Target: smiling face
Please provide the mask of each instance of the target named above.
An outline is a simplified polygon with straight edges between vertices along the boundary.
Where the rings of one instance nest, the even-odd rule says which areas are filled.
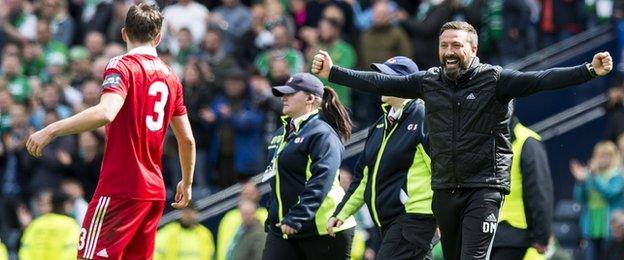
[[[477,51],[477,46],[473,42],[471,38],[473,37],[469,31],[453,29],[450,29],[443,31],[439,38],[439,58],[445,73],[449,78],[454,79],[459,75],[461,71],[466,70],[475,56]]]

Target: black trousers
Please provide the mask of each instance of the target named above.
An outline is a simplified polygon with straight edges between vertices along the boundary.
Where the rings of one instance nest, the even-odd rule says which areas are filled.
[[[382,242],[376,258],[378,260],[398,260],[403,259],[418,260],[431,258],[431,245],[432,239],[435,233],[436,225],[435,219],[432,215],[414,214],[403,214],[382,230]]]
[[[462,189],[454,189],[434,190],[432,206],[441,234],[441,239],[443,252],[445,260],[462,259],[488,259],[497,225],[499,210],[502,204],[503,198],[502,192],[498,189],[486,188],[464,188]]]
[[[284,239],[270,232],[267,235],[265,246],[262,258],[264,260],[317,260],[346,260],[350,259],[350,254],[355,227],[340,232],[336,233],[336,237],[332,237],[328,235],[319,236],[297,239]]]

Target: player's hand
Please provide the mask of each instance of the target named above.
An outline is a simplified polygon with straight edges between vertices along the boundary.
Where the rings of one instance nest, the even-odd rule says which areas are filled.
[[[534,248],[541,254],[547,253],[545,252],[547,251],[549,247],[548,245],[544,245],[537,243],[533,243],[532,246]]]
[[[319,50],[319,51],[314,57],[311,67],[311,71],[312,73],[317,75],[322,78],[327,79],[329,76],[331,69],[333,65],[333,62],[327,52],[322,50]]]
[[[175,200],[171,205],[173,207],[177,209],[181,209],[187,207],[191,200],[192,189],[192,185],[190,183],[186,183],[182,181],[180,181],[177,185]]]
[[[613,66],[613,61],[611,56],[608,52],[604,51],[606,52],[601,52],[594,55],[592,62],[592,65],[595,71],[598,76],[603,76],[607,74],[612,70]]]
[[[326,227],[327,231],[330,236],[335,237],[334,228],[339,228],[343,223],[344,222],[340,220],[335,217],[331,217],[328,221],[326,225]]]
[[[27,143],[26,141],[26,146],[28,151],[32,156],[36,157],[40,157],[45,146],[46,146],[55,138],[47,127],[43,129],[36,132],[29,137]]]
[[[281,223],[277,223],[276,226],[281,228],[282,233],[286,235],[292,235],[297,233],[298,231],[286,224]]]

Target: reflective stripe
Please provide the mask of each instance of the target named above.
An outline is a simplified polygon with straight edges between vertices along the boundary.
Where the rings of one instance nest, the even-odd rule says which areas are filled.
[[[407,183],[406,181],[408,199],[404,206],[407,213],[433,214],[431,207],[433,192],[431,188],[431,172],[430,168],[431,160],[424,150],[422,144],[418,144],[412,163],[407,173]]]
[[[398,125],[400,125],[398,122],[394,124],[394,126],[387,136],[385,134],[387,127],[387,120],[384,120],[384,136],[379,150],[377,156],[372,176],[371,191],[372,192],[371,197],[371,210],[373,213],[373,219],[377,226],[381,227],[376,207],[376,179],[381,159],[383,155],[387,142],[397,128]]]
[[[359,185],[356,189],[350,196],[343,206],[340,212],[335,216],[339,219],[343,221],[357,212],[364,203],[364,194],[368,180],[368,165],[363,170],[363,175]]]

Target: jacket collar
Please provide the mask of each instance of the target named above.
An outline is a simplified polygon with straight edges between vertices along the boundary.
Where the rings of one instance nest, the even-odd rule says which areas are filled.
[[[288,116],[282,116],[281,118],[284,125],[286,131],[286,128],[289,123],[290,125],[290,121],[294,120],[295,128],[295,132],[298,132],[301,128],[302,126],[316,115],[319,113],[318,109],[316,109],[308,113],[303,115],[299,117],[293,119]]]
[[[472,76],[476,68],[481,64],[479,58],[475,56],[467,69],[462,73],[458,76],[456,82],[465,82],[469,80]],[[450,82],[455,82],[455,80],[449,78],[444,71],[444,70],[443,66],[441,70],[442,72],[442,77],[449,81]]]

